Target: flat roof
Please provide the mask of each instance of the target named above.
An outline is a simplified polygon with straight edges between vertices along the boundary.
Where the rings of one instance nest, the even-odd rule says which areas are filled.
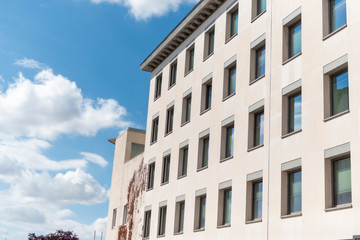
[[[141,70],[151,72],[157,67],[175,50],[206,20],[227,0],[201,0],[184,18],[165,38],[151,53],[140,65]]]

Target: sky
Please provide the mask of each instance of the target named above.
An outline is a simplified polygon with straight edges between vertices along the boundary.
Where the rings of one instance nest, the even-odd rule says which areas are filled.
[[[146,122],[150,73],[140,71],[139,65],[193,7],[198,0],[0,0],[0,240],[18,240],[27,239],[28,233],[45,234],[60,229],[73,231],[82,239],[93,239],[93,233],[97,230],[99,240],[101,231],[105,233],[114,146],[106,140],[115,137],[127,127],[145,128]]]

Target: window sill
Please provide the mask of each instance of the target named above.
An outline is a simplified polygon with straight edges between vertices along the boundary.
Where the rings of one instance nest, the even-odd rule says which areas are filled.
[[[352,208],[352,204],[350,203],[346,204],[344,204],[336,206],[337,207],[327,208],[326,207],[325,212],[329,212],[339,210],[345,209]]]
[[[157,100],[162,96],[160,95],[156,97],[155,97],[153,101],[155,102]]]
[[[157,235],[157,238],[161,238],[165,237],[165,233],[164,235]]]
[[[245,221],[245,224],[250,224],[262,222],[262,221],[261,217],[260,219],[257,219]]]
[[[146,189],[147,192],[151,191],[152,189],[153,191],[153,187],[151,188]]]
[[[225,44],[226,44],[238,35],[238,33],[235,34],[227,39],[225,42]]]
[[[178,180],[186,177],[188,175],[186,174],[182,175],[177,177]]]
[[[191,71],[192,73],[194,69],[192,69],[188,71],[184,74],[184,78],[185,77],[191,73]]]
[[[163,136],[165,137],[171,134],[173,132],[171,131],[167,133]]]
[[[163,186],[168,184],[169,182],[168,180],[167,182],[161,183],[160,187],[161,186]]]
[[[233,156],[229,156],[231,157],[224,158],[220,160],[220,163],[224,162],[233,158]]]
[[[250,81],[249,84],[250,85],[254,84],[255,83],[265,77],[265,74],[255,79]]]
[[[344,111],[335,115],[325,118],[324,121],[325,122],[329,121],[333,119],[349,113],[350,111],[351,110],[347,110],[345,111]]]
[[[205,231],[205,228],[201,228],[197,229],[194,229],[194,232],[200,232]]]
[[[280,137],[283,139],[289,137],[298,133],[302,132],[302,129],[295,131],[285,134]]]
[[[211,110],[211,106],[210,108],[208,108],[204,110],[201,112],[200,111],[200,115],[202,115]]]
[[[285,219],[290,218],[302,216],[302,212],[298,212],[294,213],[286,215],[282,215],[281,218],[281,219]]]
[[[212,52],[212,53],[208,55],[205,57],[204,56],[203,62],[204,62],[208,59],[213,55],[214,55],[214,52]]]
[[[339,32],[343,29],[347,27],[347,24],[344,25],[336,30],[328,34],[324,37],[323,36],[323,41],[324,41],[334,35]]]
[[[217,228],[219,229],[231,227],[231,224],[226,224],[222,225],[218,225]]]
[[[258,19],[259,18],[266,13],[266,10],[265,10],[259,14],[252,19],[251,22],[252,23]]]
[[[197,171],[198,172],[202,171],[208,168],[208,166],[206,166],[204,167],[198,168]]]
[[[144,237],[141,239],[146,240],[150,239],[148,238],[150,237]]]
[[[150,146],[156,143],[158,141],[156,140],[152,142],[151,141]]]
[[[236,92],[232,93],[231,94],[227,96],[222,99],[223,102],[230,98],[236,94]]]
[[[302,55],[302,52],[299,53],[291,57],[284,61],[283,61],[282,65],[284,65],[296,58],[301,55]]]
[[[169,85],[168,90],[172,89],[176,84],[177,83],[173,83],[175,84]]]
[[[182,235],[183,234],[182,230],[181,232],[174,232],[174,235]]]
[[[187,121],[182,123],[181,126],[182,127],[189,123],[191,121],[189,120]]]
[[[250,152],[255,150],[264,146],[264,144],[263,144],[256,146],[248,149],[247,151]]]

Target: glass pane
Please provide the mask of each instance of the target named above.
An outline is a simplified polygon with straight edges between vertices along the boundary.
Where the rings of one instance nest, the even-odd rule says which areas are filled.
[[[212,89],[212,85],[210,84],[206,86],[206,105],[205,109],[207,109],[211,107],[211,101]]]
[[[346,159],[339,160],[334,162],[333,165],[333,178],[334,204],[335,206],[340,204],[351,203],[351,177],[350,158],[346,158]]]
[[[171,70],[171,79],[170,86],[174,85],[176,82],[177,65],[176,63],[172,65]]]
[[[289,134],[291,132],[297,131],[301,129],[301,113],[302,115],[301,102],[302,98],[301,93],[300,93],[289,98],[289,117],[288,115],[289,123],[288,130]]]
[[[341,73],[332,77],[332,95],[331,93],[332,99],[332,115],[335,115],[349,109],[348,85],[348,71]]]
[[[255,125],[254,142],[254,147],[260,145],[262,145],[264,141],[264,113],[262,112],[260,113],[255,115]]]
[[[302,209],[302,188],[301,175],[301,171],[297,171],[299,172],[296,172],[289,174],[289,197],[288,195],[289,203],[289,214],[293,213],[294,212],[300,212]]]
[[[224,192],[224,207],[223,211],[224,213],[223,224],[230,224],[231,220],[231,204],[232,194],[232,190],[227,190],[225,191]]]
[[[260,183],[254,183],[253,186],[253,207],[253,219],[257,219],[262,218],[262,182],[258,182]]]
[[[212,54],[214,51],[214,31],[213,31],[209,33],[209,42],[208,55]]]
[[[166,176],[165,174],[166,177],[165,182],[168,182],[169,181],[169,177],[170,165],[170,157],[167,157],[166,162]]]
[[[205,138],[203,141],[203,152],[202,167],[204,167],[208,165],[208,160],[209,144],[209,138]]]
[[[206,197],[201,197],[200,200],[200,206],[199,223],[199,228],[204,228],[205,226],[205,218],[206,202]]]
[[[226,128],[226,149],[225,156],[226,158],[232,156],[233,156],[233,150],[234,134],[234,128],[233,126]]]
[[[145,220],[144,233],[144,237],[148,237],[150,232],[150,228],[151,216],[151,212],[149,211],[145,213]]]
[[[162,234],[160,235],[164,235],[165,234],[166,224],[166,215],[167,209],[168,208],[164,207],[162,212],[163,213],[162,222]]]
[[[184,210],[185,204],[183,201],[181,204],[180,202],[179,211],[179,227],[178,231],[181,232],[183,231],[184,219]]]
[[[187,169],[188,155],[188,148],[184,148],[183,152],[183,156],[182,169],[182,175],[185,175],[187,173]]]
[[[258,15],[266,10],[266,0],[257,0],[257,15]]]
[[[235,12],[231,14],[231,26],[230,37],[235,36],[233,35],[237,34],[238,28],[238,10],[235,11]]]
[[[186,103],[187,104],[186,107],[186,117],[185,121],[188,122],[186,121],[190,121],[191,109],[191,98],[187,98]]]
[[[194,49],[195,48],[191,49],[189,55],[190,53],[189,66],[189,71],[193,69],[194,65]]]
[[[256,79],[264,75],[265,75],[265,46],[264,46],[260,48],[256,51],[256,70],[255,77]]]
[[[301,40],[302,42],[301,35],[301,21],[300,21],[289,28],[289,58],[296,55],[301,52]]]
[[[347,23],[346,16],[346,0],[330,0],[330,33],[338,29],[343,26]]]
[[[236,67],[233,67],[229,69],[229,73],[228,86],[228,96],[234,93],[235,93],[236,79]]]

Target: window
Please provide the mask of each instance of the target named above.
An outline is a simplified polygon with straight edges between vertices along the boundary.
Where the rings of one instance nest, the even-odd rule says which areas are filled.
[[[178,173],[178,177],[181,177],[186,176],[187,172],[188,158],[188,144],[180,149],[179,158],[179,164]]]
[[[144,238],[148,238],[150,235],[150,231],[151,215],[151,210],[147,210],[149,211],[145,211],[144,224],[144,229],[143,236]]]
[[[235,93],[236,79],[236,66],[232,66],[234,67],[229,68],[228,85],[228,87],[227,96],[233,95],[231,94]]]
[[[285,136],[288,134],[301,130],[302,126],[302,104],[301,83],[301,79],[287,86],[282,89],[283,98],[282,103],[283,101],[282,114],[282,135]]]
[[[201,113],[211,108],[212,92],[212,74],[211,74],[209,75],[203,79],[202,86],[201,107]]]
[[[266,0],[252,0],[252,7],[253,5],[252,14],[252,19],[254,20],[260,15],[264,12],[266,11]]]
[[[221,149],[221,154],[220,159],[222,160],[227,159],[233,157],[234,151],[234,115],[233,115],[222,121],[222,122]]]
[[[262,205],[263,189],[262,174],[262,170],[247,175],[247,196],[246,200],[247,204],[246,209],[246,221],[256,221],[261,220],[262,216]]]
[[[265,40],[266,34],[264,33],[250,44],[251,49],[250,58],[251,63],[250,72],[250,83],[254,82],[255,81],[264,76],[265,76]]]
[[[264,142],[264,100],[262,100],[254,104],[249,107],[249,127],[248,144],[248,148],[250,149],[255,148],[259,146],[263,146]]]
[[[261,145],[264,143],[264,113],[263,111],[256,114],[255,113],[254,134],[254,147]]]
[[[302,98],[301,93],[296,93],[295,95],[289,96],[288,103],[289,108],[288,113],[289,114],[288,117],[289,120],[288,125],[288,131],[289,133],[297,131],[301,129],[301,112],[302,114],[301,106],[301,102]]]
[[[340,115],[342,113],[349,111],[349,83],[348,78],[347,59],[347,55],[345,55],[324,66],[324,105],[324,114],[326,120],[332,116]]]
[[[162,175],[161,184],[165,184],[169,182],[170,166],[170,155],[168,155],[163,158]]]
[[[169,134],[173,131],[173,127],[174,113],[174,108],[173,106],[171,107],[167,110],[167,117],[166,124],[165,135]]]
[[[346,7],[346,0],[325,0],[324,3],[323,10],[323,14],[324,20],[323,18],[324,26],[324,37],[325,37],[330,34],[345,26],[346,26],[347,22]]]
[[[126,225],[127,223],[127,216],[128,210],[127,205],[125,205],[123,211],[123,225]]]
[[[284,216],[297,214],[301,213],[302,209],[302,181],[301,162],[300,158],[282,164],[281,167],[282,171],[281,180],[281,189],[282,193],[281,198],[281,215]]]
[[[153,189],[154,184],[155,168],[155,162],[150,164],[149,165],[148,172],[148,176],[147,189],[149,190]]]
[[[262,217],[262,181],[260,182],[253,183],[253,193],[252,210],[252,220],[259,219],[263,218]]]
[[[197,196],[196,198],[195,211],[195,228],[196,230],[203,229],[205,228],[205,224],[206,206],[206,193],[205,195]]]
[[[226,158],[234,156],[233,155],[233,150],[234,134],[234,126],[230,126],[226,128],[226,143],[225,156]]]
[[[225,69],[224,70],[224,81],[223,96],[223,100],[224,100],[231,96],[235,94],[236,88],[236,55],[235,55],[224,64]]]
[[[155,100],[161,96],[162,79],[162,74],[160,74],[160,75],[156,77],[155,89],[154,100]]]
[[[195,44],[193,44],[193,45],[189,47],[186,51],[186,58],[185,75],[186,75],[193,70],[194,66],[194,58],[195,48]]]
[[[116,219],[117,213],[117,209],[116,208],[114,209],[113,210],[112,224],[112,228],[114,228],[116,225]]]
[[[227,26],[226,33],[226,41],[230,40],[233,37],[238,34],[238,4],[236,4],[231,10],[227,12],[227,23],[226,28]]]
[[[182,233],[184,228],[184,221],[185,205],[185,201],[181,201],[176,203],[175,218],[175,233]]]
[[[169,87],[170,88],[176,84],[177,70],[177,61],[174,61],[170,66],[170,72]]]
[[[256,50],[256,68],[255,75],[256,79],[261,77],[261,76],[265,75],[265,46],[263,46]]]
[[[153,119],[152,124],[151,142],[152,143],[156,142],[158,138],[158,131],[159,121],[159,117],[155,117],[157,118]]]
[[[301,8],[298,8],[283,20],[283,59],[284,63],[298,55],[302,52],[302,43],[301,30],[302,26],[301,21]]]
[[[199,143],[199,147],[198,166],[198,170],[205,168],[208,166],[209,156],[209,141],[210,137],[209,133],[209,129],[201,133],[200,134]]]
[[[159,208],[159,215],[158,232],[158,236],[163,236],[165,235],[166,225],[166,218],[167,206],[163,206]]]
[[[204,60],[206,59],[214,53],[214,49],[215,31],[215,27],[213,26],[205,33],[205,37],[204,52]]]
[[[218,226],[230,225],[231,223],[231,205],[232,195],[231,180],[226,182],[219,184],[219,187],[223,187],[219,190],[218,211]],[[230,187],[228,186],[221,186],[224,185],[230,185]]]
[[[191,112],[191,92],[187,94],[186,95],[183,99],[182,116],[182,125],[186,123],[190,122]]]

